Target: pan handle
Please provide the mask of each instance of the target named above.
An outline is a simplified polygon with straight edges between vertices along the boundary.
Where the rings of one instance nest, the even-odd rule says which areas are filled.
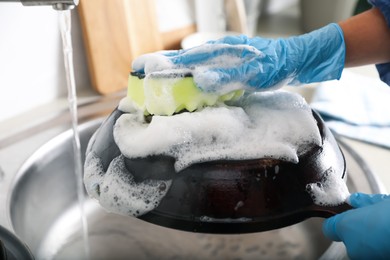
[[[6,259],[8,259],[7,255],[7,251],[3,242],[0,240],[0,259],[8,260]]]
[[[344,212],[350,210],[354,208],[352,206],[345,202],[336,206],[331,206],[313,205],[310,209],[316,217],[328,218],[333,216]]]

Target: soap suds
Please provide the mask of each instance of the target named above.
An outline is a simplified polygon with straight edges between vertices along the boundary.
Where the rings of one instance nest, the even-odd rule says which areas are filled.
[[[325,206],[333,206],[338,205],[346,201],[350,194],[348,190],[347,186],[344,180],[340,178],[340,176],[334,172],[333,168],[329,168],[324,174],[321,181],[315,183],[311,183],[307,185],[307,190],[310,194],[315,204]]]
[[[101,205],[108,211],[123,215],[135,216],[136,217],[144,214],[156,208],[169,189],[172,180],[165,181],[161,180],[147,180],[136,183],[132,174],[127,171],[124,164],[124,159],[122,155],[112,160],[106,172],[103,171],[103,167],[99,158],[92,152],[87,155],[85,166],[84,184],[89,195],[98,200]]]
[[[247,95],[229,105],[221,104],[211,107],[207,107],[192,113],[185,112],[171,116],[152,116],[147,121],[142,110],[137,108],[129,99],[125,98],[120,102],[119,107],[124,113],[116,121],[113,132],[114,139],[122,154],[113,160],[105,173],[100,159],[94,154],[93,149],[89,148],[86,160],[84,180],[86,188],[90,196],[96,198],[105,209],[123,215],[139,216],[156,208],[169,189],[172,181],[150,180],[136,183],[133,176],[124,165],[124,157],[131,158],[144,158],[150,155],[167,155],[175,158],[175,168],[178,173],[185,168],[196,163],[217,160],[240,160],[264,158],[273,158],[298,163],[299,156],[314,146],[323,146],[322,141],[317,125],[310,108],[301,96],[280,90],[272,92],[264,92]],[[349,193],[344,180],[330,168],[321,181],[307,185],[307,189],[316,204],[323,205],[336,205],[345,201]],[[279,166],[275,166],[275,177],[280,171]],[[236,206],[237,210],[241,207],[242,203],[238,201]],[[328,158],[328,161],[333,162],[335,158]]]
[[[176,159],[175,168],[179,171],[195,163],[225,159],[240,160],[262,158],[271,158],[284,160],[297,163],[299,154],[305,152],[301,147],[311,147],[315,145],[321,146],[321,137],[310,108],[301,96],[280,90],[280,91],[250,94],[230,106],[223,105],[205,108],[191,113],[182,113],[171,116],[153,116],[150,123],[146,122],[140,113],[123,114],[117,121],[114,128],[114,138],[123,155],[129,158],[135,158],[161,154],[171,156]]]

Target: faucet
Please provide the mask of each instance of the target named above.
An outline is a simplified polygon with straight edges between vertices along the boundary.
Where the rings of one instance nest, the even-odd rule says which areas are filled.
[[[72,9],[79,4],[79,0],[0,0],[0,2],[20,2],[25,6],[36,6],[51,5],[54,9],[59,11]]]

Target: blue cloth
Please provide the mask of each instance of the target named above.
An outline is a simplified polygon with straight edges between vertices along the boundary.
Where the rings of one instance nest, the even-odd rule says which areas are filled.
[[[345,69],[339,81],[331,81],[320,83],[315,92],[311,103],[311,107],[320,113],[329,128],[341,135],[370,143],[384,147],[390,148],[390,88],[383,82],[377,78],[363,76]]]
[[[388,26],[390,29],[390,1],[388,0],[370,0],[369,2],[374,6],[378,8],[384,16],[386,20]],[[376,66],[378,70],[381,80],[385,82],[390,86],[390,63],[387,63],[383,64],[379,64]]]

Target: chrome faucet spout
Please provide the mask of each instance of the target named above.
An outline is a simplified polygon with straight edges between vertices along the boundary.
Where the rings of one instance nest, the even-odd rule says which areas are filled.
[[[50,5],[56,10],[67,10],[72,9],[79,4],[79,0],[21,0],[22,4],[25,6],[29,6],[46,5]]]
[[[76,7],[79,3],[79,0],[0,0],[0,2],[20,2],[25,6],[47,6],[51,5],[54,9],[59,11],[72,9]]]

